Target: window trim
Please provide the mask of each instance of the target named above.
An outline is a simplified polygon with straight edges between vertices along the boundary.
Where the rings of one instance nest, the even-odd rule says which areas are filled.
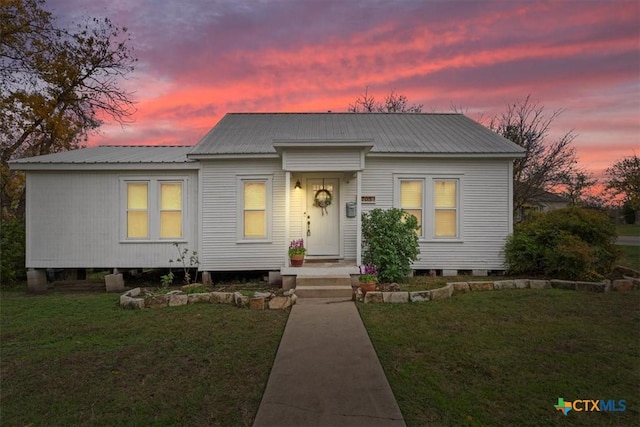
[[[237,243],[245,244],[248,243],[272,243],[273,196],[272,192],[273,184],[273,175],[236,175],[237,201],[236,230]],[[265,184],[265,219],[266,223],[265,236],[253,238],[244,236],[244,183],[257,182]]]
[[[187,227],[186,219],[188,216],[188,200],[189,178],[185,176],[156,176],[152,177],[144,176],[123,176],[119,178],[120,184],[120,243],[172,243],[176,242],[181,243],[188,241],[190,231]],[[144,238],[136,238],[128,236],[128,225],[127,220],[128,206],[127,191],[129,183],[147,183],[147,189],[148,236]],[[161,185],[166,183],[181,184],[181,225],[182,237],[161,237]]]

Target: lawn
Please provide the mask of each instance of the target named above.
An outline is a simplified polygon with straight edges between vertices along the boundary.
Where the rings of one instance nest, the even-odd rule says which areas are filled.
[[[27,296],[21,293],[4,291],[0,296],[0,417],[5,425],[250,425],[257,411],[288,315],[281,311],[252,311],[225,305],[200,304],[160,309],[124,310],[117,306],[118,294]]]
[[[616,245],[622,252],[622,257],[619,262],[619,264],[633,269],[640,272],[640,246],[622,245]]]
[[[620,236],[640,236],[640,225],[634,224],[617,224],[616,227],[617,234]]]
[[[576,425],[638,425],[640,420],[640,292],[600,294],[549,289],[545,290],[512,290],[459,294],[448,300],[410,304],[358,304],[360,312],[408,425],[480,425],[503,426]],[[570,412],[566,417],[554,409],[559,397],[569,401],[581,399],[626,400],[626,412]]]

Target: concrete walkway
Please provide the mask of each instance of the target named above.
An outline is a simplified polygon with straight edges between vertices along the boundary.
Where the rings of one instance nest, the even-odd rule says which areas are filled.
[[[292,308],[255,421],[254,427],[274,426],[405,426],[404,420],[354,303],[350,301],[331,299],[300,298]]]

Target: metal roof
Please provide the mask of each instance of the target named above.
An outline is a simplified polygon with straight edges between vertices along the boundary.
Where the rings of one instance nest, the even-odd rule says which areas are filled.
[[[519,156],[524,151],[521,147],[461,114],[364,113],[229,113],[209,131],[191,151],[189,156],[252,154],[275,154],[274,142],[280,141],[317,142],[330,142],[371,141],[373,145],[371,153],[444,154],[494,154]]]
[[[17,169],[22,165],[45,164],[57,165],[66,164],[76,165],[89,164],[145,164],[190,163],[194,161],[187,158],[187,153],[193,148],[188,146],[99,146],[32,157],[14,160],[9,163]]]

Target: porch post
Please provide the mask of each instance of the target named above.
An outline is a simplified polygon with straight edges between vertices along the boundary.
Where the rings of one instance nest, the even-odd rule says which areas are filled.
[[[286,171],[285,174],[285,236],[283,256],[283,265],[286,266],[288,265],[288,246],[290,239],[290,200],[291,196],[290,191],[291,175],[291,171]]]
[[[362,172],[357,170],[356,177],[357,182],[356,187],[356,203],[357,207],[356,212],[357,213],[356,220],[356,225],[357,231],[356,236],[356,262],[358,266],[362,264],[362,242],[361,219],[362,212],[361,195],[361,182]]]

